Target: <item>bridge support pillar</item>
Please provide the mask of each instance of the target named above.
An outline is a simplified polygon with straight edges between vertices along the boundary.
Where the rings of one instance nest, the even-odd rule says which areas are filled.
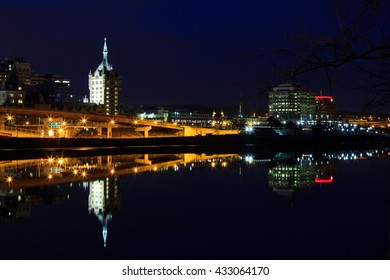
[[[107,157],[107,167],[110,168],[112,167],[112,156],[110,155],[108,156]]]
[[[107,138],[112,138],[112,126],[109,125],[107,128]]]
[[[5,125],[6,115],[1,114],[0,117],[0,130],[4,130],[5,129]]]
[[[144,158],[142,159],[136,159],[135,162],[138,163],[147,165],[151,165],[152,163],[153,162],[148,159],[148,154],[144,154]]]
[[[3,181],[4,181],[4,176],[5,168],[4,167],[0,167],[0,180]]]
[[[97,164],[98,168],[101,168],[103,165],[102,156],[98,156],[97,159]]]
[[[144,138],[148,138],[148,132],[153,128],[150,126],[146,126],[144,127],[137,127],[135,130],[135,131],[140,132],[144,132]]]
[[[102,127],[100,126],[98,127],[97,128],[97,134],[100,138],[101,137],[103,133],[102,132]]]

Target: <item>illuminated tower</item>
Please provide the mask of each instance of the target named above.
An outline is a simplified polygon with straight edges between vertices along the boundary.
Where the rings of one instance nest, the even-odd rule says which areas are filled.
[[[118,115],[119,109],[121,90],[121,76],[113,70],[112,65],[108,61],[108,51],[106,38],[104,39],[103,54],[103,60],[94,72],[94,73],[89,72],[89,102],[104,106],[104,115]]]

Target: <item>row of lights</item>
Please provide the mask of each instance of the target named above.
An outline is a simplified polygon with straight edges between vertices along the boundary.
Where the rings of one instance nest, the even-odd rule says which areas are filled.
[[[14,117],[10,114],[8,114],[6,118],[9,121],[13,121],[14,119]],[[81,119],[81,123],[84,124],[88,123],[87,122],[87,117],[86,119],[85,117]],[[109,123],[112,125],[115,124],[115,120],[111,119]],[[53,117],[49,117],[47,118],[49,122],[52,122],[53,121]],[[66,120],[65,122],[64,120],[61,125],[64,126],[68,125],[67,124]],[[28,121],[26,121],[25,125],[29,125],[31,123]],[[137,121],[136,122],[137,124]]]
[[[74,169],[72,173],[73,173],[74,176],[80,175],[82,178],[86,178],[87,176],[87,172],[85,171],[78,172],[80,171],[76,169]],[[12,176],[8,176],[6,179],[6,181],[8,184],[12,184],[14,180]],[[53,174],[48,174],[48,180],[53,180],[54,177]],[[110,174],[113,175],[115,174],[115,169],[113,168],[111,169],[110,170]]]
[[[81,177],[85,178],[87,176],[87,172],[85,171],[80,172],[80,170],[79,169],[75,169],[71,172],[74,176],[81,175]],[[59,165],[63,165],[66,161],[66,159],[60,158],[59,159],[58,157],[57,162]],[[6,183],[10,184],[13,182],[13,178],[9,175],[6,179]],[[52,164],[56,161],[54,158],[51,157],[47,159],[49,163]],[[216,161],[212,161],[211,163],[211,167],[214,168],[218,165]],[[226,161],[222,161],[221,164],[222,167],[227,167],[228,165]],[[110,171],[109,171],[111,175],[115,175],[115,169],[111,167]],[[48,177],[49,180],[53,180],[54,176],[53,174],[49,174]],[[246,159],[247,162],[252,163],[253,159],[248,157]],[[157,172],[158,170],[157,166],[154,166],[153,169],[154,172]],[[176,172],[178,169],[178,165],[175,164],[174,169]],[[134,173],[138,173],[138,169],[136,166],[134,169]]]
[[[176,163],[173,167],[174,171],[180,170],[179,169],[179,167]],[[227,167],[227,161],[226,163],[225,161],[221,163],[222,167]],[[211,163],[211,167],[216,167],[216,162],[214,161],[212,162]],[[133,169],[134,173],[138,173],[138,167],[136,167]],[[157,166],[154,166],[153,169],[154,172],[158,171],[158,170]],[[194,166],[192,163],[192,167]]]

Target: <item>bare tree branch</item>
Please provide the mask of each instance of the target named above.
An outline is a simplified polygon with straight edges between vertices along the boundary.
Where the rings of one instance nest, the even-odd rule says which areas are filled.
[[[332,84],[332,72],[345,65],[349,65],[356,64],[361,72],[366,74],[369,79],[368,86],[371,82],[371,91],[373,95],[369,103],[383,105],[388,105],[390,97],[390,0],[374,0],[344,1],[334,1],[335,13],[338,28],[337,32],[330,32],[329,34],[313,35],[301,35],[291,38],[297,45],[296,49],[282,50],[277,50],[281,53],[288,55],[295,61],[295,65],[289,69],[292,78],[293,77],[318,70],[323,69],[331,87]],[[367,64],[371,66],[376,65],[376,67],[367,67]],[[361,61],[364,66],[359,65]]]

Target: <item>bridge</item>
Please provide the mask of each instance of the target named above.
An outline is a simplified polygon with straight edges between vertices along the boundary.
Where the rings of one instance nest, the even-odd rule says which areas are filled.
[[[6,126],[5,121],[16,116],[21,116],[41,118],[46,122],[50,119],[62,118],[68,128],[78,129],[91,128],[97,129],[99,137],[103,136],[103,127],[107,132],[107,138],[113,138],[112,129],[115,127],[133,127],[138,132],[143,132],[144,137],[148,137],[150,130],[154,127],[172,130],[178,135],[185,136],[190,136],[211,134],[214,135],[238,134],[239,130],[220,130],[213,128],[207,128],[188,126],[184,126],[173,123],[159,122],[150,120],[140,119],[120,115],[116,116],[112,116],[80,112],[75,112],[35,109],[37,108],[8,107],[0,106],[0,137],[35,137],[42,136],[46,137],[49,135],[42,135],[42,127],[45,125],[40,123],[35,125],[36,129],[32,129],[33,125],[28,125]]]

